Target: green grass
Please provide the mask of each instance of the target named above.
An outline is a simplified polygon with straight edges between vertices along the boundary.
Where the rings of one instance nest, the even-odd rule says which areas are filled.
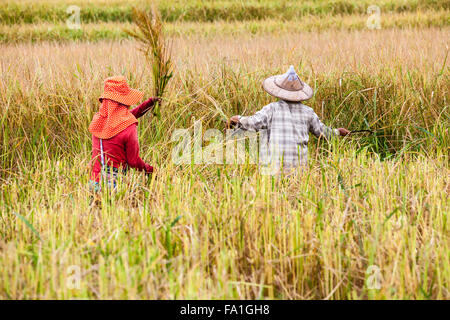
[[[307,32],[333,30],[362,30],[367,29],[367,15],[353,15],[351,16],[333,16],[323,17],[307,16],[299,20],[294,20],[288,23],[276,20],[221,22],[204,23],[194,22],[179,22],[165,24],[165,30],[169,36],[195,36],[240,35],[251,34],[255,35],[270,34],[289,34]],[[132,24],[127,22],[123,23],[111,23],[104,23],[82,24],[81,30],[71,30],[64,24],[38,23],[40,24],[0,25],[0,43],[10,43],[52,41],[93,41],[130,39],[125,30],[131,28]],[[421,28],[444,27],[449,26],[448,11],[433,11],[381,15],[381,27],[385,29],[408,28]]]
[[[263,1],[175,1],[161,2],[160,7],[163,19],[170,22],[177,21],[206,22],[221,20],[232,21],[276,19],[288,20],[309,15],[320,16],[338,15],[367,14],[367,7],[374,4],[380,7],[382,14],[390,12],[400,13],[405,12],[412,12],[420,10],[450,10],[450,4],[449,0],[402,0],[398,1],[388,0],[381,0],[374,3],[370,0],[356,1],[350,0],[318,1],[282,1],[267,0]],[[63,22],[70,16],[66,12],[68,4],[62,1],[15,1],[3,0],[0,9],[0,20],[2,24],[40,23],[45,22],[58,23]],[[136,0],[132,1],[115,1],[111,2],[99,1],[90,2],[86,1],[72,1],[69,5],[77,5],[81,7],[80,18],[83,23],[116,22],[132,22],[131,7],[136,6],[149,6],[148,2]]]
[[[370,15],[366,10],[373,4],[370,0],[358,1],[345,0],[325,1],[275,1],[271,0],[255,1],[182,1],[160,2],[159,6],[163,20],[167,22],[166,29],[169,34],[187,35],[192,34],[203,34],[212,35],[224,33],[229,34],[249,33],[256,34],[283,32],[319,31],[333,29],[358,30],[367,28],[366,24]],[[76,1],[69,3],[80,7],[81,30],[70,30],[65,23],[69,16],[67,12],[68,4],[62,1],[15,1],[3,0],[0,9],[0,42],[7,43],[29,41],[95,41],[107,39],[116,40],[127,38],[124,28],[128,28],[132,20],[132,8],[136,6],[142,8],[149,8],[150,2],[137,0],[129,1],[117,0],[106,2],[102,0],[90,1]],[[449,25],[450,0],[429,0],[425,1],[409,0],[396,1],[383,0],[376,3],[380,8],[380,16],[382,28],[403,28],[444,27]]]

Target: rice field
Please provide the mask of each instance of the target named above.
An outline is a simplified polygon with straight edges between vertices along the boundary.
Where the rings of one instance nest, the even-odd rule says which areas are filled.
[[[273,1],[251,1],[242,13],[245,17],[206,15],[238,5],[231,1],[175,1],[173,7],[161,8],[172,43],[175,72],[162,105],[160,120],[147,115],[139,121],[139,137],[142,158],[158,169],[150,179],[135,171],[123,177],[115,194],[104,193],[94,201],[88,187],[91,138],[87,128],[98,105],[104,77],[123,73],[133,86],[149,94],[154,86],[136,42],[125,36],[122,30],[131,26],[129,19],[117,20],[103,12],[100,0],[90,4],[99,18],[88,22],[79,39],[64,35],[64,20],[55,19],[54,11],[65,10],[63,2],[56,0],[26,6],[26,1],[1,7],[0,126],[0,299],[450,299],[449,190],[449,79],[448,55],[450,34],[448,1],[380,1],[382,29],[370,31],[365,24],[367,3],[348,1],[294,1],[292,11]],[[193,132],[194,120],[200,120],[203,128],[224,129],[224,119],[235,114],[249,115],[274,100],[261,89],[261,80],[270,75],[283,72],[291,63],[316,94],[308,103],[328,126],[375,130],[373,134],[355,135],[327,142],[310,137],[308,167],[294,177],[279,179],[261,174],[256,166],[246,162],[239,165],[199,164],[175,165],[172,160],[172,132],[181,127]],[[176,10],[188,5],[199,9],[195,19],[193,10],[174,19]],[[110,10],[124,13],[131,4],[115,0]],[[267,9],[273,16],[260,18],[253,7]],[[48,27],[60,30],[46,37],[39,34]],[[291,29],[278,19],[280,15],[296,24]],[[95,30],[107,30],[113,35],[97,36]],[[17,13],[19,9],[29,11],[28,17]],[[212,142],[204,139],[202,147],[207,148]],[[303,17],[287,16],[299,11]]]
[[[329,16],[366,14],[369,5],[377,5],[381,11],[387,13],[425,12],[432,10],[450,10],[450,0],[379,0],[375,2],[368,0],[288,0],[254,0],[246,1],[224,0],[174,0],[172,1],[161,1],[157,3],[163,19],[168,22],[182,21],[201,22],[224,21],[246,21],[271,19],[292,20],[308,16],[325,17]],[[149,8],[154,1],[138,0],[76,0],[68,2],[61,0],[1,0],[0,19],[3,24],[34,24],[45,21],[54,23],[63,22],[67,19],[67,7],[71,5],[80,6],[80,17],[82,21],[87,23],[110,22],[132,22],[132,7]]]

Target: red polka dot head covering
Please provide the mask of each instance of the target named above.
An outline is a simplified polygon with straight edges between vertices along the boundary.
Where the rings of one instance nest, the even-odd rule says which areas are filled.
[[[100,103],[104,99],[109,99],[120,103],[129,106],[136,104],[143,98],[143,93],[135,89],[130,88],[126,80],[123,76],[116,76],[108,78],[104,81],[104,90],[103,94],[99,97]]]
[[[108,139],[116,135],[131,125],[138,122],[128,109],[128,106],[138,103],[143,98],[143,93],[137,90],[130,88],[127,83],[125,78],[121,76],[107,78],[105,81],[104,91],[99,99],[102,104],[99,111],[95,114],[88,130],[95,136],[101,139]]]

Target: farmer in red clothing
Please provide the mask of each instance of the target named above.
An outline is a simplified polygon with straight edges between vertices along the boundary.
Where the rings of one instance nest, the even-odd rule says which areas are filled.
[[[142,160],[139,156],[139,147],[137,129],[138,118],[144,115],[160,99],[156,97],[151,98],[144,102],[134,109],[128,110],[129,106],[136,104],[142,99],[143,93],[137,90],[130,88],[123,76],[114,76],[106,79],[104,83],[104,91],[100,98],[101,106],[99,111],[94,116],[88,130],[92,133],[92,159],[93,167],[91,177],[91,184],[95,184],[95,189],[99,190],[99,184],[101,177],[105,177],[107,183],[115,185],[115,180],[120,169],[125,172],[130,167],[135,168],[148,174],[153,172],[154,168]]]

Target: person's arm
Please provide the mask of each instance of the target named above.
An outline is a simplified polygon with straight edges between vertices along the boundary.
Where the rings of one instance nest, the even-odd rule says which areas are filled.
[[[260,111],[256,112],[253,116],[234,116],[230,118],[230,122],[239,123],[243,129],[257,131],[263,129],[267,129],[272,117],[272,111],[270,103],[264,107]]]
[[[134,108],[131,110],[129,111],[136,117],[134,118],[139,118],[141,117],[147,112],[152,109],[152,108],[157,101],[160,101],[160,98],[156,97],[151,97],[151,98],[147,100],[138,106]]]
[[[125,148],[126,158],[128,166],[136,169],[140,171],[144,171],[147,173],[152,173],[154,170],[154,168],[148,164],[147,164],[140,158],[139,153],[139,147],[137,129],[136,125],[133,125],[128,135],[127,140],[125,144]]]
[[[310,120],[310,122],[309,131],[315,135],[317,137],[324,136],[328,139],[332,137],[333,136],[344,136],[348,134],[349,132],[347,129],[343,128],[334,129],[323,124],[320,120],[316,113],[313,112],[313,114]]]

